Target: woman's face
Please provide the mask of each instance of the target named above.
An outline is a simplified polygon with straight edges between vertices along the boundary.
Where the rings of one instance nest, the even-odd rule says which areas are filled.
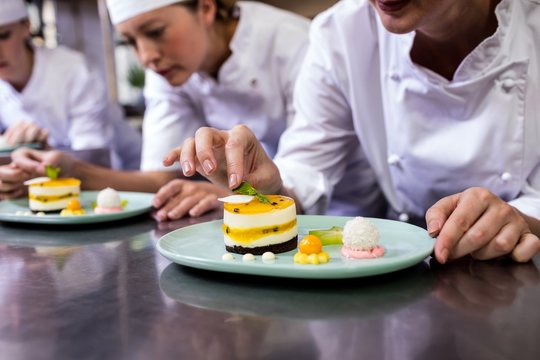
[[[442,29],[447,21],[445,20],[451,19],[462,10],[460,6],[461,1],[451,0],[369,0],[371,4],[376,10],[385,28],[392,33],[401,34],[407,33],[415,30],[430,29],[436,30],[438,27]]]
[[[0,79],[13,84],[29,76],[28,72],[31,71],[31,67],[26,66],[22,66],[24,59],[28,59],[24,52],[27,50],[26,43],[26,39],[30,36],[29,23],[26,21],[22,21],[14,23],[0,26]]]
[[[185,83],[194,72],[205,70],[205,66],[208,62],[209,44],[209,30],[213,24],[214,14],[211,10],[200,6],[196,13],[182,6],[171,5],[139,15],[117,25],[116,28],[133,47],[139,59],[143,66],[154,71],[164,77],[171,85],[176,86]]]

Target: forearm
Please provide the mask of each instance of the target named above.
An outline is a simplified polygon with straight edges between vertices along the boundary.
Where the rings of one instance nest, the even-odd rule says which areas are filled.
[[[82,183],[82,188],[86,190],[100,190],[106,187],[111,187],[123,191],[156,192],[164,185],[171,180],[177,177],[176,171],[149,171],[145,172],[137,171],[118,171],[107,168],[101,167],[84,162],[76,161],[70,171],[69,175],[81,179]]]

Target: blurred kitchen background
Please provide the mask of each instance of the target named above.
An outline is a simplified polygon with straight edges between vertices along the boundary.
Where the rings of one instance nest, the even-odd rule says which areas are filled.
[[[125,112],[126,117],[134,127],[139,128],[141,123],[144,110],[144,103],[142,99],[142,87],[144,83],[144,73],[133,52],[115,33],[109,20],[104,0],[28,0],[33,33],[35,42],[43,44],[48,47],[54,47],[61,44],[83,52],[92,66],[99,71],[107,85],[110,98],[121,104]],[[292,11],[310,18],[334,4],[338,0],[267,0],[263,2]]]

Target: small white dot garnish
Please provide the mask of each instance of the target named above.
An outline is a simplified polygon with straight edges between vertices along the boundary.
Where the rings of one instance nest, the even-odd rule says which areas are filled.
[[[222,255],[222,260],[225,261],[232,261],[234,260],[234,256],[233,255],[229,253],[226,253]]]
[[[250,262],[255,261],[255,256],[253,254],[249,253],[245,254],[244,253],[242,260],[245,262]]]
[[[276,258],[275,254],[272,252],[265,252],[264,254],[263,252],[262,258],[263,262],[274,262]]]
[[[15,215],[20,216],[24,215],[24,211],[20,210],[19,210],[17,211],[16,211]]]
[[[43,212],[39,212],[35,215],[40,216],[44,216],[47,215]]]

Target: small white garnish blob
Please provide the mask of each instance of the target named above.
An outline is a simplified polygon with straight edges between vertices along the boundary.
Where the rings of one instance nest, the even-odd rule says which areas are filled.
[[[272,252],[265,252],[264,254],[263,252],[262,258],[263,262],[271,262],[275,261],[276,257],[274,253]]]
[[[229,253],[226,253],[222,255],[222,260],[225,261],[232,261],[234,260],[234,256],[233,255]]]
[[[40,216],[44,216],[47,215],[43,212],[39,212],[35,215]]]
[[[244,195],[233,195],[226,197],[222,198],[218,198],[219,201],[234,204],[248,203],[252,201],[254,198],[254,196]]]
[[[245,262],[251,262],[255,261],[255,256],[253,254],[249,253],[245,254],[244,253],[242,260]]]

